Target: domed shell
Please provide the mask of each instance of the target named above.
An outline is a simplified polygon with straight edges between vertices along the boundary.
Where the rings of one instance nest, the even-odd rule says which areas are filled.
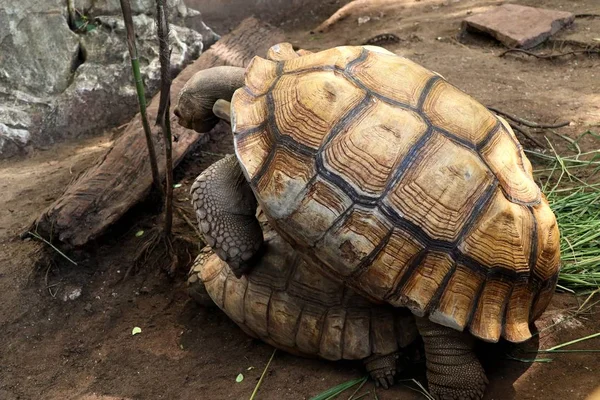
[[[330,360],[358,360],[374,355],[385,355],[393,353],[411,344],[419,336],[413,316],[407,310],[395,309],[388,305],[371,303],[343,285],[311,267],[299,257],[287,243],[271,232],[266,234],[267,252],[257,261],[258,265],[246,276],[237,279],[227,264],[214,254],[202,254],[196,259],[189,282],[193,285],[202,282],[207,293],[217,305],[239,326],[248,334],[287,352],[312,357],[318,356]]]
[[[255,194],[271,224],[306,257],[371,298],[410,308],[415,314],[458,330],[468,329],[474,336],[494,343],[501,336],[515,343],[530,338],[529,324],[547,307],[557,281],[560,262],[559,235],[555,217],[532,177],[531,165],[509,125],[467,94],[434,73],[409,60],[376,47],[340,47],[300,56],[286,43],[270,50],[268,60],[256,57],[247,68],[245,86],[235,92],[232,102],[232,126],[237,157]]]

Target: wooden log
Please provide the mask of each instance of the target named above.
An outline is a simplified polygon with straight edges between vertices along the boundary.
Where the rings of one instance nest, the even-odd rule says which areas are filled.
[[[82,246],[97,238],[135,204],[144,199],[151,189],[152,179],[145,139],[139,113],[131,121],[124,132],[99,160],[66,189],[65,193],[44,211],[34,222],[29,230],[35,231],[47,239],[71,247]],[[246,66],[255,54],[265,56],[269,47],[284,40],[282,31],[254,18],[248,18],[230,33],[224,36],[177,76],[172,83],[171,92],[171,103],[175,104],[178,93],[193,74],[204,69],[221,65]],[[180,162],[188,150],[204,135],[179,126],[171,112],[172,130],[177,139],[173,144],[173,154],[174,166]],[[164,144],[158,127],[153,127],[153,136],[156,148],[161,178],[165,176],[164,155]],[[155,121],[159,103],[159,95],[155,95],[147,109],[149,121]]]

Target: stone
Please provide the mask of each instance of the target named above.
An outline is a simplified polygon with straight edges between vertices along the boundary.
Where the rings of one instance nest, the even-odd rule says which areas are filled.
[[[82,287],[78,286],[67,285],[64,289],[62,300],[66,302],[67,301],[72,301],[77,299],[81,296],[82,292]]]
[[[574,21],[574,15],[569,12],[537,8],[512,4],[505,4],[494,8],[489,11],[480,14],[472,15],[463,20],[463,28],[470,31],[477,31],[489,34],[509,48],[520,48],[527,49],[537,46],[561,29]]]
[[[137,95],[134,85],[125,38],[125,30],[123,20],[117,17],[104,16],[96,18],[97,29],[82,36],[82,48],[86,56],[85,61],[75,73],[72,84],[56,100],[56,110],[71,110],[67,113],[56,113],[51,116],[52,122],[48,132],[56,137],[63,136],[69,137],[90,134],[125,123],[138,110]],[[148,101],[154,93],[158,91],[160,83],[160,67],[156,44],[156,25],[152,17],[142,14],[133,17],[136,34],[138,56],[140,60],[140,68]],[[188,28],[170,25],[171,71],[174,76],[201,54],[203,47],[202,35]],[[95,112],[88,112],[91,103],[95,105]]]
[[[9,89],[24,90],[34,93],[45,93],[49,94],[60,93],[68,86],[73,68],[78,56],[79,40],[76,34],[70,30],[65,16],[62,12],[58,1],[47,1],[25,0],[5,5],[0,5],[0,21],[2,21],[0,29],[0,86]],[[40,7],[34,11],[34,7]]]
[[[69,27],[67,2],[63,0],[26,0],[14,1],[0,0],[0,99],[0,159],[28,153],[33,149],[42,149],[58,141],[83,135],[96,134],[126,122],[138,111],[137,96],[134,85],[119,0],[75,0],[74,4],[80,18],[77,22],[77,29]],[[168,0],[170,22],[171,69],[173,76],[199,56],[202,51],[217,41],[220,37],[204,24],[198,11],[188,8],[182,0]],[[151,98],[159,89],[160,73],[156,27],[153,18],[155,11],[155,0],[131,0],[138,53],[147,99]]]
[[[195,30],[202,35],[202,40],[205,48],[208,48],[221,37],[215,33],[204,24],[200,12],[187,6],[183,0],[167,0],[168,15],[170,23]],[[103,16],[121,16],[120,0],[75,0],[75,8],[91,19]],[[156,0],[130,0],[131,9],[134,15],[139,15],[144,14],[153,18],[156,11]]]

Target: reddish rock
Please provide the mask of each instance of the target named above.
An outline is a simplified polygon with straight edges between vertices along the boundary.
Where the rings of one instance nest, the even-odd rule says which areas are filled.
[[[574,21],[574,14],[569,12],[537,8],[511,4],[506,4],[494,8],[487,12],[470,16],[463,21],[463,28],[489,34],[510,48],[532,48],[543,42],[556,32]]]

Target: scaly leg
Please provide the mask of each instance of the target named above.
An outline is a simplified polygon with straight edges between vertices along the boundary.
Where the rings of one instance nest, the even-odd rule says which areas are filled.
[[[426,356],[427,374],[430,390],[435,398],[442,400],[477,400],[482,399],[488,382],[483,369],[473,350],[473,338],[467,334],[434,323],[425,318],[416,318],[418,328],[424,342]]]
[[[247,271],[252,264],[252,259],[257,255],[263,244],[263,233],[256,216],[257,202],[251,189],[246,180],[235,156],[229,155],[210,166],[196,179],[191,189],[192,201],[200,227],[206,242],[221,259],[229,264],[230,268],[238,278]]]

